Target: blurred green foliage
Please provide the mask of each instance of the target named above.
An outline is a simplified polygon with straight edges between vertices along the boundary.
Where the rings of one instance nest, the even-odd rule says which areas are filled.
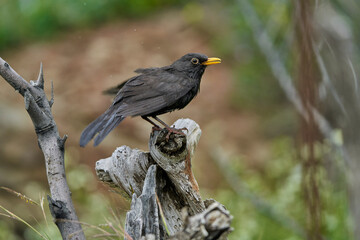
[[[293,139],[289,137],[280,137],[272,142],[271,153],[271,161],[267,161],[260,170],[254,169],[245,165],[246,160],[236,156],[231,159],[231,168],[240,178],[242,182],[246,183],[250,190],[257,195],[259,199],[265,199],[270,205],[280,216],[289,217],[294,220],[302,228],[306,227],[307,210],[302,189],[302,170],[300,162],[297,158],[295,149]],[[224,204],[234,217],[233,224],[234,232],[229,235],[229,239],[240,240],[257,239],[276,240],[280,239],[293,240],[305,239],[298,235],[283,224],[273,219],[272,215],[257,206],[249,199],[229,189],[219,189],[216,194],[216,200]],[[348,207],[346,189],[339,186],[334,185],[334,179],[327,175],[327,171],[323,168],[320,172],[319,179],[319,186],[322,204],[323,232],[325,238],[335,240],[351,239],[351,233],[349,232]],[[324,156],[329,149],[325,144],[317,146]],[[344,179],[337,179],[336,181],[344,181]]]
[[[14,228],[12,224],[8,224],[4,221],[0,221],[0,239],[17,240],[17,238],[14,234]]]
[[[232,103],[236,108],[250,110],[263,115],[283,107],[288,104],[284,94],[267,63],[266,59],[255,41],[252,31],[242,15],[237,3],[233,1],[228,1],[227,9],[228,19],[232,31],[221,35],[222,39],[225,35],[225,42],[223,38],[221,49],[234,59],[234,75],[236,79],[233,94],[231,97]],[[291,72],[293,65],[293,41],[291,34],[293,29],[292,16],[292,3],[285,1],[267,1],[257,0],[251,2],[271,39],[274,45],[279,51],[280,56]],[[215,47],[219,47],[220,43]]]
[[[25,42],[36,39],[47,39],[55,36],[56,33],[68,29],[81,28],[99,25],[113,19],[120,18],[143,17],[154,11],[185,3],[189,1],[173,0],[79,0],[50,0],[0,0],[0,15],[2,19],[0,22],[0,50]]]

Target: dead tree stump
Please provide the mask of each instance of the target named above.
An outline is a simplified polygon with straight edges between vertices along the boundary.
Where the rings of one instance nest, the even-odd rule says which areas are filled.
[[[96,171],[100,180],[120,189],[130,197],[132,197],[131,210],[127,213],[125,230],[134,240],[141,239],[226,239],[226,235],[231,231],[230,224],[232,217],[222,205],[212,200],[202,200],[199,192],[199,188],[191,170],[191,161],[201,134],[201,129],[197,123],[189,119],[179,119],[173,124],[177,128],[186,128],[186,136],[171,134],[169,140],[166,140],[167,130],[153,132],[150,137],[149,144],[150,153],[124,146],[120,147],[115,150],[111,157],[97,161],[96,166]]]

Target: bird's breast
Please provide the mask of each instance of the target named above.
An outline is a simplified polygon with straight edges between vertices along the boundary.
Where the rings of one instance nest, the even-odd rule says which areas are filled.
[[[182,96],[177,99],[174,103],[150,115],[160,115],[166,113],[171,112],[175,110],[181,109],[188,105],[197,94],[199,91],[199,84],[197,84],[186,93]]]

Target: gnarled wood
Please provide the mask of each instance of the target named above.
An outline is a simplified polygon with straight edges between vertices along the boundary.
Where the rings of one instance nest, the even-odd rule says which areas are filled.
[[[156,165],[152,165],[149,169],[146,176],[142,193],[137,199],[135,192],[132,198],[131,210],[127,214],[126,218],[125,231],[134,239],[140,239],[143,232],[144,232],[145,236],[149,234],[154,234],[155,239],[160,239],[160,232],[158,211],[158,207],[156,201]]]
[[[195,149],[200,137],[201,133],[200,127],[193,121],[189,119],[179,119],[174,124],[175,128],[179,129],[184,128],[188,129],[186,136],[176,135],[171,135],[171,138],[168,142],[166,139],[167,131],[155,131],[152,135],[149,142],[150,154],[154,160],[161,168],[165,170],[171,181],[174,185],[176,189],[182,196],[192,215],[203,211],[205,207],[201,199],[198,185],[191,171],[191,158],[194,153]]]
[[[167,238],[163,221],[158,219],[160,214],[154,212],[152,218],[159,226],[159,230],[147,231],[148,235],[144,234],[144,225],[142,221],[146,219],[144,211],[144,201],[140,201],[136,196],[150,196],[145,192],[155,189],[162,212],[169,234],[178,237],[183,235],[175,235],[182,231],[188,238],[193,235],[186,235],[189,230],[196,231],[200,229],[203,235],[193,232],[197,239],[216,239],[230,229],[221,224],[213,228],[215,233],[204,231],[204,226],[211,226],[210,219],[213,221],[221,215],[215,213],[205,216],[212,216],[204,222],[205,215],[200,216],[190,221],[191,217],[200,214],[204,214],[206,204],[203,202],[199,193],[199,188],[191,170],[191,159],[193,155],[201,134],[200,127],[193,120],[187,119],[180,119],[173,124],[176,129],[185,128],[189,131],[185,130],[186,136],[175,134],[171,134],[169,140],[166,140],[167,130],[155,131],[150,135],[149,146],[150,152],[144,152],[124,146],[117,148],[111,157],[97,161],[96,171],[99,178],[113,187],[118,187],[132,199],[131,209],[127,216],[127,221],[126,230],[134,239],[138,239],[155,237],[155,239],[163,239]],[[191,229],[187,221],[184,226],[184,217],[182,213],[184,208],[187,209],[188,219],[193,227],[198,218],[201,223],[197,228]],[[149,200],[145,208],[148,209],[152,207],[153,211],[158,211],[153,204],[153,200]],[[151,181],[154,185],[150,188],[148,182],[149,175],[155,177],[155,181]],[[227,222],[229,226],[231,219],[230,214]],[[150,173],[154,171],[156,166],[156,174]],[[219,220],[215,223],[223,222]],[[143,233],[139,233],[140,229]]]
[[[56,124],[51,112],[51,107],[53,100],[48,102],[44,89],[44,79],[41,65],[39,76],[36,82],[28,82],[13,70],[7,62],[0,58],[0,75],[17,91],[24,97],[25,107],[33,123],[38,139],[38,143],[45,157],[46,173],[50,189],[51,197],[48,196],[50,210],[55,222],[61,233],[63,239],[85,239],[85,237],[75,211],[71,197],[71,193],[66,181],[64,163],[64,146],[67,136],[60,138]]]
[[[232,218],[233,218],[227,210],[218,202],[214,201],[206,210],[198,214],[191,217],[185,215],[183,230],[172,236],[168,239],[175,240],[181,240],[202,239],[211,240],[216,239],[220,239],[222,240],[227,239],[227,236],[232,230],[230,226]]]

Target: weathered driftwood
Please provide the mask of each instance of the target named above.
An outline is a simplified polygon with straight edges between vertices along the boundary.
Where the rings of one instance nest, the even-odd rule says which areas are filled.
[[[188,133],[184,136],[178,135],[172,135],[171,141],[166,140],[167,131],[155,131],[153,135],[150,137],[149,146],[151,156],[158,165],[166,172],[177,191],[182,194],[183,199],[189,207],[191,214],[199,213],[206,209],[200,197],[198,184],[193,176],[191,168],[191,159],[201,135],[201,131],[199,125],[195,122],[189,119],[180,119],[174,123],[175,127],[179,129],[186,128]]]
[[[200,126],[190,119],[180,119],[173,124],[177,128],[186,128],[186,136],[171,134],[170,139],[166,140],[167,130],[155,131],[150,135],[149,146],[150,152],[144,152],[124,146],[117,148],[111,157],[97,161],[96,171],[99,178],[113,187],[120,187],[128,196],[132,196],[131,210],[127,215],[126,231],[134,240],[143,237],[158,239],[165,239],[167,235],[162,219],[159,215],[160,207],[169,234],[179,239],[183,236],[188,239],[218,239],[224,232],[229,231],[231,218],[227,213],[227,225],[223,224],[224,220],[217,220],[213,218],[215,215],[221,218],[222,214],[206,214],[207,211],[213,212],[213,210],[206,210],[206,205],[201,199],[198,185],[191,171],[191,159],[193,155],[201,134]],[[184,224],[184,217],[182,213],[185,207],[188,215]],[[157,196],[159,206],[154,204]],[[222,207],[220,212],[226,212]],[[197,226],[195,221],[199,221]],[[179,235],[182,231],[184,235]]]
[[[143,190],[142,194],[138,198],[134,192],[132,199],[131,208],[126,217],[125,229],[126,233],[130,235],[134,239],[141,239],[143,233],[144,231],[145,236],[150,234],[154,235],[155,239],[160,239],[160,228],[158,212],[158,208],[156,200],[156,165],[152,165],[149,169],[145,179]],[[162,236],[164,233],[162,230]]]
[[[183,209],[183,214],[182,218],[184,223],[181,231],[169,237],[166,234],[164,227],[159,218],[159,208],[156,201],[156,169],[158,168],[155,164],[149,167],[145,180],[142,194],[138,198],[134,192],[132,199],[131,208],[126,217],[125,229],[126,233],[134,239],[163,239],[167,238],[173,240],[207,239],[226,239],[227,234],[229,233],[232,217],[228,211],[220,204],[213,200],[207,200],[204,205],[210,205],[206,210],[193,216],[189,216],[187,209]]]
[[[49,101],[44,91],[44,79],[41,65],[38,79],[34,82],[30,81],[30,83],[25,80],[11,68],[9,64],[0,57],[0,75],[17,91],[24,97],[25,107],[33,123],[38,140],[39,146],[43,153],[45,158],[46,172],[51,194],[48,198],[50,210],[61,233],[63,239],[85,239],[85,237],[75,211],[71,198],[71,194],[68,185],[66,181],[64,163],[64,146],[67,136],[65,135],[62,139],[59,135],[55,121],[52,115],[51,108],[54,102],[53,97]]]
[[[169,237],[169,239],[174,240],[181,240],[204,239],[208,240],[217,239],[221,240],[226,239],[231,230],[230,226],[232,218],[229,211],[228,211],[219,203],[213,200],[212,203],[204,212],[198,214],[190,217],[185,211],[185,216],[183,230],[179,232],[174,235]]]

